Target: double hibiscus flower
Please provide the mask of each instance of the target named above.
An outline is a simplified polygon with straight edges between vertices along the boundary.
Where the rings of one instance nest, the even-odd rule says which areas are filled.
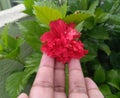
[[[68,24],[63,21],[64,20],[59,19],[57,19],[59,20],[51,21],[49,25],[50,27],[50,31],[44,33],[40,38],[40,40],[41,40],[43,44],[41,50],[41,51],[46,53],[51,57],[55,58],[57,61],[61,62],[65,63],[64,64],[68,62],[73,58],[78,59],[79,59],[86,55],[88,52],[89,51],[84,49],[84,44],[79,40],[81,33],[76,30],[75,28],[75,24],[73,23]]]

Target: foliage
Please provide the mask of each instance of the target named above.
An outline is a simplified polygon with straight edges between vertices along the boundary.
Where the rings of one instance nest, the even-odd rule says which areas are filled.
[[[24,4],[26,8],[25,12],[33,18],[30,20],[26,20],[18,23],[19,28],[21,32],[20,36],[18,37],[11,36],[8,32],[9,30],[9,25],[5,26],[0,36],[0,59],[11,59],[16,61],[22,64],[24,68],[21,71],[15,70],[14,73],[9,76],[6,82],[6,89],[10,96],[10,98],[16,98],[17,95],[25,89],[26,85],[30,83],[29,79],[34,79],[33,75],[37,72],[38,67],[40,58],[41,58],[42,53],[40,51],[41,42],[39,41],[39,37],[45,32],[49,30],[49,22],[60,18],[64,20],[68,23],[72,22],[76,23],[76,29],[81,32],[82,32],[81,36],[81,40],[85,43],[85,48],[89,50],[89,52],[85,57],[81,59],[81,62],[83,66],[83,70],[85,75],[91,77],[96,82],[106,98],[119,98],[120,96],[120,80],[119,76],[120,72],[120,44],[119,46],[120,38],[120,13],[119,15],[120,9],[120,0],[68,0],[66,3],[66,0],[24,0]],[[22,50],[22,44],[27,43],[29,47],[31,47],[32,51],[30,55],[23,58],[22,59],[20,55],[24,52],[20,50]],[[69,89],[67,88],[66,88],[67,91]],[[68,87],[68,84],[66,84],[67,86]],[[68,75],[65,76],[68,77]],[[68,80],[68,78],[65,79]]]

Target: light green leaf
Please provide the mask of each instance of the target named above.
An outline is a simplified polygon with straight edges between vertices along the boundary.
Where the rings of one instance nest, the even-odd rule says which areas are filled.
[[[43,6],[34,6],[34,8],[35,14],[37,18],[40,22],[41,23],[46,24],[44,25],[49,25],[50,22],[54,20],[61,19],[62,18],[62,14],[57,10],[52,8],[50,8],[46,6],[42,7]]]
[[[58,5],[54,3],[56,2],[51,1],[43,1],[39,2],[35,2],[36,7],[37,6],[46,7],[44,6],[58,10],[62,15],[62,17],[65,17],[67,10],[67,1],[64,2],[64,4],[58,6]],[[59,1],[58,0],[58,2],[59,2]]]
[[[0,50],[2,50],[2,48],[7,48],[8,46],[8,32],[9,26],[7,24],[3,29],[1,35],[0,36],[1,36],[0,40],[0,44],[1,48]]]
[[[2,32],[1,39],[6,47],[8,46],[8,25],[6,25],[3,30]]]
[[[33,10],[32,12],[34,3],[35,0],[24,0],[24,2],[23,2],[26,8],[26,10],[24,12],[30,15],[33,15]]]
[[[67,11],[67,0],[64,4],[59,7],[56,8],[61,12],[63,19],[66,15]]]
[[[14,59],[17,58],[20,53],[20,47],[17,47],[17,48],[13,50],[9,53],[5,55],[5,59],[6,58]]]
[[[79,13],[77,14],[71,14],[65,17],[64,20],[68,23],[74,23],[78,24],[83,21],[87,19],[87,18],[91,16],[90,14],[84,13]]]
[[[111,52],[111,51],[108,45],[104,43],[100,43],[99,45],[100,49],[101,49],[109,56]]]
[[[99,65],[96,70],[94,74],[94,80],[98,83],[103,83],[105,81],[106,77],[104,69]]]

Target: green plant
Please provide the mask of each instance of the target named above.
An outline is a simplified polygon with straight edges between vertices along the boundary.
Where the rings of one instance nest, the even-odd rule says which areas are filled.
[[[3,9],[11,8],[11,4],[10,0],[1,0],[0,3],[0,10],[5,10]]]
[[[24,4],[26,8],[25,13],[29,14],[32,18],[33,19],[24,21],[18,23],[21,32],[22,32],[20,36],[16,39],[8,34],[7,32],[9,31],[7,26],[3,29],[3,33],[1,35],[0,46],[1,52],[0,50],[1,58],[2,59],[12,59],[22,63],[23,67],[24,68],[20,71],[13,70],[17,72],[15,72],[9,76],[6,82],[6,89],[9,94],[11,98],[16,98],[17,95],[26,88],[26,86],[33,84],[29,81],[29,80],[33,81],[34,79],[35,74],[37,70],[42,53],[40,51],[41,42],[39,41],[39,37],[45,32],[49,30],[49,29],[48,25],[50,21],[60,18],[67,22],[68,23],[72,22],[76,23],[76,29],[81,32],[82,32],[81,39],[84,43],[85,44],[85,48],[89,50],[89,53],[82,59],[81,60],[82,65],[85,76],[88,76],[94,79],[105,96],[105,98],[119,98],[120,96],[120,80],[119,76],[120,70],[120,60],[119,62],[120,54],[120,48],[118,44],[119,44],[120,38],[119,39],[120,33],[120,0],[68,0],[66,3],[66,0],[50,0],[46,1],[38,0],[24,0]],[[32,51],[30,55],[25,57],[26,58],[21,58],[20,55],[23,51],[21,51],[21,46],[25,43],[26,43],[31,47]],[[17,43],[16,44],[12,44],[11,45],[12,41]]]

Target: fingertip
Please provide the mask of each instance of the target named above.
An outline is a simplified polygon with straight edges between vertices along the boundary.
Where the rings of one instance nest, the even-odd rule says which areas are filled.
[[[23,93],[21,94],[16,98],[28,98],[27,94]]]
[[[71,69],[80,68],[80,63],[79,59],[71,59],[69,63],[68,61],[68,66],[71,71]]]
[[[43,57],[42,55],[40,66],[47,66],[47,65],[51,67],[53,67],[55,62],[54,58],[53,58],[49,56],[45,53],[43,53]]]
[[[85,77],[85,80],[87,87],[88,94],[90,98],[104,98],[104,96],[100,90],[99,89],[95,82],[91,79],[87,77],[86,79]]]
[[[96,84],[91,78],[87,77],[85,78],[86,84],[88,89],[95,88],[99,89],[98,88],[98,86]]]

